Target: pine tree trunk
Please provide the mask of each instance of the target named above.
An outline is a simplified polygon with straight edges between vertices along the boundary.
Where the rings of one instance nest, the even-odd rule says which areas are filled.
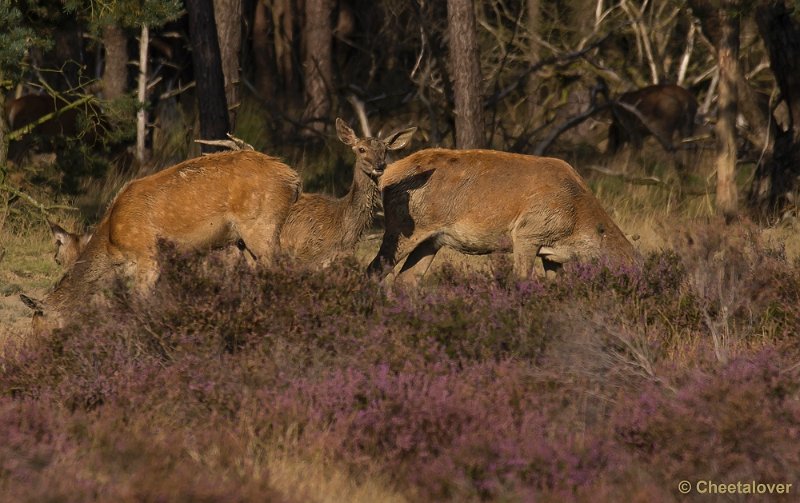
[[[739,15],[736,11],[738,0],[724,2],[720,10],[721,34],[718,50],[718,65],[720,73],[719,83],[718,114],[716,129],[718,141],[716,163],[717,176],[716,193],[716,211],[728,218],[735,215],[738,209],[738,197],[735,179],[735,172],[737,153],[736,142],[737,86],[739,47]]]
[[[103,98],[111,100],[121,97],[126,92],[128,73],[127,66],[128,62],[127,43],[127,38],[122,28],[115,24],[111,24],[104,27],[102,36],[105,52],[105,62],[102,77]]]
[[[230,130],[224,87],[224,79],[216,30],[212,0],[193,0],[186,3],[189,19],[189,29],[192,47],[192,62],[197,91],[200,126],[200,138],[208,140],[219,139],[224,139]],[[202,150],[205,152],[218,150],[217,147],[203,145]]]
[[[540,0],[527,0],[527,26],[531,36],[528,51],[529,61],[531,65],[538,63],[541,58],[541,50],[538,41],[534,38],[540,36],[541,26],[541,13]],[[539,113],[538,84],[535,79],[535,74],[528,75],[527,90],[527,96],[530,114],[531,119]]]
[[[771,69],[775,77],[782,96],[789,110],[790,123],[787,129],[777,131],[772,152],[757,168],[749,196],[750,203],[762,217],[770,217],[781,212],[787,205],[792,206],[797,204],[793,196],[798,191],[798,177],[800,173],[800,74],[796,71],[800,66],[800,26],[793,19],[793,13],[782,0],[763,0],[756,11],[756,21],[769,55]]]
[[[332,28],[331,16],[333,5],[332,0],[307,0],[305,16],[305,38],[306,42],[304,62],[305,90],[305,111],[303,115],[303,120],[310,129],[319,133],[323,132],[330,118],[332,86]]]
[[[9,131],[8,116],[4,109],[3,114],[0,114],[0,183],[3,183],[7,174],[7,166],[9,142],[8,135]],[[2,70],[0,70],[0,81],[2,81],[4,76]]]
[[[482,95],[482,80],[480,66],[474,5],[472,0],[447,0],[448,21],[449,55],[454,94],[454,107],[456,138],[456,147],[462,149],[485,147]]]
[[[218,40],[223,72],[225,92],[231,128],[235,127],[236,110],[240,103],[239,94],[239,67],[242,33],[242,0],[213,0]]]
[[[272,29],[272,16],[264,0],[258,0],[255,7],[252,34],[252,45],[254,68],[254,76],[255,86],[261,96],[266,99],[272,100],[276,91],[276,77],[277,69],[275,63],[274,47],[269,36]]]

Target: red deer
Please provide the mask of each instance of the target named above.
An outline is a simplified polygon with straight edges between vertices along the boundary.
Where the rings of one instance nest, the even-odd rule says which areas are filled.
[[[99,124],[103,121],[101,113],[95,105],[88,103],[70,108],[68,103],[52,96],[30,94],[6,102],[5,111],[10,133],[26,127],[32,128],[19,139],[10,143],[8,158],[17,162],[26,154],[33,144],[32,138],[38,136],[49,143],[48,149],[53,149],[52,141],[62,138],[82,136],[83,140],[92,143],[97,140],[99,133]],[[84,128],[81,122],[84,115],[91,120]],[[34,126],[39,121],[50,114],[52,117]]]
[[[692,136],[698,104],[691,92],[677,85],[653,85],[638,90],[624,93],[615,102],[609,100],[612,111],[612,121],[608,135],[607,153],[614,154],[626,143],[630,143],[637,149],[641,149],[644,138],[652,134],[667,151],[675,151],[674,141],[676,135],[679,140]],[[600,89],[608,100],[607,89]]]
[[[96,228],[86,247],[73,265],[58,282],[34,315],[34,328],[56,326],[109,279],[115,276],[132,279],[139,293],[146,293],[158,277],[157,244],[160,239],[171,241],[181,250],[206,250],[243,240],[252,254],[258,259],[269,263],[280,250],[279,239],[281,229],[291,206],[299,198],[300,178],[294,170],[274,158],[253,151],[239,151],[214,154],[188,160],[157,173],[131,182],[122,188]],[[53,320],[41,320],[42,315],[49,317],[52,310]]]
[[[403,148],[410,140],[416,128],[414,127],[394,132],[384,139],[374,138],[358,138],[352,129],[338,118],[336,124],[338,136],[342,142],[351,147],[356,157],[353,173],[353,181],[349,192],[344,197],[336,199],[325,195],[303,193],[297,203],[293,205],[281,233],[281,246],[290,255],[304,262],[313,262],[324,266],[341,253],[351,253],[364,231],[373,221],[376,206],[380,199],[377,181],[385,169],[387,151]]]
[[[429,149],[420,151],[388,166],[380,181],[383,196],[386,230],[379,252],[369,267],[370,272],[380,271],[385,265],[393,267],[404,260],[398,279],[402,279],[405,272],[414,280],[422,278],[440,247],[446,246],[466,254],[483,254],[512,250],[515,270],[520,277],[529,277],[536,256],[542,257],[546,271],[553,271],[569,260],[606,257],[610,260],[631,263],[635,261],[635,250],[592,193],[580,175],[566,162],[556,159],[485,150],[461,150]]]

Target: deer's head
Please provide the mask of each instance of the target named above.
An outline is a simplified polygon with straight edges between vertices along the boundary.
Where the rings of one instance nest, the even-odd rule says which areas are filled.
[[[351,128],[342,120],[337,117],[336,124],[338,138],[345,144],[351,147],[356,156],[356,168],[361,170],[369,176],[375,178],[379,177],[386,168],[386,157],[387,151],[397,150],[406,146],[417,128],[411,127],[393,132],[384,139],[378,138],[359,138]]]

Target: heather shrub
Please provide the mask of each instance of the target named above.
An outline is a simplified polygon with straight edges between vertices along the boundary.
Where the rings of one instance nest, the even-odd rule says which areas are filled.
[[[272,414],[279,414],[283,422],[294,424],[316,443],[330,450],[357,469],[364,469],[376,463],[389,473],[413,488],[424,500],[448,500],[512,498],[534,491],[571,491],[597,479],[607,466],[609,454],[605,440],[574,431],[571,424],[550,421],[553,417],[572,405],[566,397],[562,403],[551,403],[554,394],[545,392],[535,371],[527,363],[511,360],[475,364],[439,363],[396,371],[383,364],[364,370],[342,369],[311,379],[297,379],[283,391],[266,390],[265,402],[274,404]]]
[[[798,440],[797,334],[799,281],[797,265],[742,234],[727,239],[711,226],[674,250],[649,254],[636,269],[598,262],[568,265],[556,280],[517,280],[508,261],[498,260],[490,275],[445,268],[418,290],[394,289],[388,294],[353,261],[343,261],[321,271],[301,269],[284,260],[269,269],[219,255],[183,257],[165,245],[160,256],[165,269],[148,298],[140,298],[117,284],[106,307],[88,305],[76,324],[7,349],[0,367],[0,492],[17,500],[147,500],[282,501],[294,492],[285,486],[279,494],[270,479],[269,458],[322,459],[358,483],[382,479],[414,501],[671,501],[679,479],[790,481],[800,463],[793,446]]]
[[[800,454],[796,447],[800,433],[800,411],[798,370],[795,364],[791,366],[773,350],[765,350],[748,356],[740,356],[724,365],[690,371],[672,371],[674,389],[666,389],[657,385],[647,385],[627,410],[619,410],[614,421],[618,437],[644,463],[667,484],[682,480],[794,482]]]

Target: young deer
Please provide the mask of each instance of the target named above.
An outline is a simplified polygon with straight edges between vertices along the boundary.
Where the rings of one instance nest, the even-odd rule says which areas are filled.
[[[326,265],[340,253],[351,253],[367,227],[371,224],[380,196],[376,182],[386,168],[386,152],[403,148],[410,140],[416,128],[409,128],[394,132],[384,139],[372,138],[358,138],[352,129],[341,120],[337,119],[336,126],[339,139],[352,148],[356,158],[350,191],[343,197],[338,199],[324,195],[303,193],[291,209],[281,233],[281,243],[282,249],[301,261]]]
[[[386,265],[393,267],[405,258],[398,279],[409,278],[414,282],[424,275],[438,250],[445,245],[465,254],[483,254],[501,251],[513,251],[515,272],[522,277],[529,277],[536,257],[541,255],[547,272],[570,260],[604,256],[617,261],[633,262],[636,254],[632,246],[601,206],[579,174],[566,162],[556,159],[485,150],[462,150],[428,149],[416,153],[388,166],[380,180],[385,214],[386,230],[379,252],[369,267],[370,272],[378,272]]]
[[[146,293],[158,277],[157,244],[160,238],[175,243],[179,250],[206,250],[243,240],[252,254],[259,259],[268,262],[279,252],[279,235],[291,205],[297,201],[300,190],[300,179],[294,170],[274,158],[253,151],[238,151],[214,154],[189,160],[157,173],[128,183],[119,193],[104,215],[82,253],[45,299],[43,306],[36,306],[37,315],[49,315],[52,309],[56,324],[99,289],[100,285],[115,276],[132,278],[139,293]]]

